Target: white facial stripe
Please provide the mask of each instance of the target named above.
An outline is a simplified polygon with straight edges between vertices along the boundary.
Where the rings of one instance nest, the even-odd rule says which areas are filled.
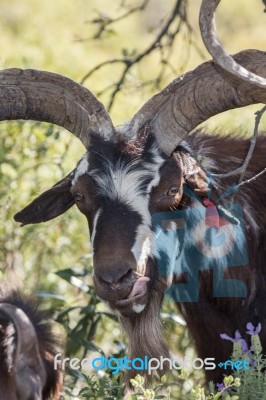
[[[88,172],[88,168],[89,166],[88,161],[87,154],[85,154],[79,163],[77,167],[75,175],[72,181],[72,186],[77,182],[78,178]]]
[[[147,192],[150,193],[153,187],[157,186],[159,183],[160,180],[160,176],[159,169],[155,174],[154,178],[152,179],[147,188]]]
[[[96,229],[98,220],[100,215],[102,211],[100,208],[96,213],[95,218],[94,216],[93,227],[91,238],[91,241],[92,247],[93,249],[93,245],[96,233]]]
[[[158,149],[154,148],[153,153],[154,157],[153,160],[155,161],[157,168],[153,170],[153,174],[154,178],[150,182],[147,188],[147,194],[142,201],[142,208],[145,209],[145,213],[149,216],[149,220],[143,218],[143,224],[138,227],[135,242],[131,250],[136,260],[138,267],[138,272],[145,275],[145,268],[146,262],[148,257],[154,255],[154,238],[153,233],[150,227],[151,225],[151,217],[148,208],[149,203],[150,195],[152,188],[158,185],[160,180],[160,175],[159,171],[160,167],[165,161],[158,153]],[[135,210],[139,212],[142,215],[140,204],[136,203],[134,205]]]
[[[151,229],[151,216],[149,210],[150,193],[153,187],[159,184],[160,176],[159,169],[165,161],[161,156],[158,148],[155,146],[149,150],[152,157],[151,162],[144,162],[137,158],[130,163],[125,163],[119,160],[114,165],[107,160],[104,161],[101,169],[89,171],[90,176],[97,182],[100,191],[98,192],[112,200],[121,202],[128,206],[132,211],[136,212],[141,216],[142,222],[137,229],[135,242],[131,249],[137,264],[139,273],[144,275],[147,258],[154,255],[153,246],[153,233]],[[79,176],[88,172],[88,163],[86,155],[80,163],[77,169],[73,182],[75,183]],[[98,209],[94,219],[91,240],[93,246],[96,233],[97,223],[102,210]],[[144,194],[142,184],[145,179],[150,180],[146,188]]]
[[[142,275],[145,274],[145,267],[148,256],[154,255],[153,254],[153,233],[151,229],[145,225],[144,226],[143,224],[138,227],[135,242],[131,249],[131,251],[133,254],[137,263],[138,269],[138,273]]]
[[[151,151],[153,155],[153,161],[150,163],[143,163],[143,168],[141,169],[133,168],[138,165],[138,160],[132,162],[127,164],[119,162],[114,166],[107,163],[104,173],[95,170],[90,173],[97,182],[100,188],[101,193],[112,200],[118,200],[127,205],[134,211],[140,214],[142,218],[142,222],[146,225],[151,225],[151,217],[148,209],[149,201],[149,195],[152,187],[159,183],[160,176],[159,173],[159,169],[165,160],[159,155],[159,151],[155,146]],[[153,178],[147,187],[145,195],[141,192],[141,184],[145,178]]]
[[[135,195],[134,201],[129,201],[129,199],[128,198],[125,202],[132,210],[136,212],[140,215],[142,219],[142,223],[143,223],[148,226],[150,226],[151,222],[151,217],[148,208],[149,200],[149,196],[144,196],[140,194],[141,195]]]
[[[165,161],[161,155],[160,152],[159,148],[155,145],[154,147],[153,145],[152,151],[151,151],[153,155],[153,162],[157,164],[158,165],[162,165],[164,162]]]

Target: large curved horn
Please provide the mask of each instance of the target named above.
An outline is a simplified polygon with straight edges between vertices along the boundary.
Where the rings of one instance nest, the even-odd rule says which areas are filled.
[[[31,398],[37,400],[42,400],[42,390],[46,381],[46,371],[40,355],[37,336],[34,328],[28,317],[26,315],[21,309],[9,304],[2,303],[0,306],[0,313],[4,314],[7,318],[13,322],[17,333],[17,340],[15,348],[15,354],[13,362],[13,373],[16,385],[16,391],[19,399],[24,400]]]
[[[236,66],[234,75],[231,70],[224,69],[224,58],[225,52],[223,53],[222,62],[210,61],[205,63],[170,83],[163,91],[151,98],[132,119],[129,125],[128,137],[133,137],[146,123],[150,122],[154,134],[161,149],[166,153],[170,155],[180,142],[197,126],[211,117],[229,109],[237,108],[257,103],[266,103],[266,94],[265,79],[259,77],[266,77],[266,53],[255,50],[247,50],[230,57]],[[212,31],[211,36],[216,44],[217,37],[214,33],[213,13],[220,0],[204,0],[200,18],[202,22],[206,21],[207,28],[205,34],[208,38],[208,32]],[[244,71],[249,71],[245,79],[236,71],[241,70],[240,65]],[[206,6],[209,2],[213,4],[210,15],[210,9]],[[208,11],[209,15],[205,17],[204,12]],[[247,78],[252,75],[252,80]]]
[[[215,16],[215,11],[221,0],[202,0],[201,8],[200,11],[199,22],[201,33],[202,38],[206,48],[212,56],[216,64],[220,65],[223,69],[235,76],[240,78],[245,81],[259,87],[266,89],[266,79],[255,74],[248,70],[244,68],[233,59],[224,49],[217,35],[216,29]]]
[[[63,76],[56,74],[43,71],[14,69],[1,70],[0,75],[0,120],[14,120],[19,119],[44,121],[56,124],[65,128],[79,138],[86,148],[88,149],[90,133],[93,132],[102,136],[107,139],[113,135],[114,129],[112,122],[109,115],[101,102],[86,88]]]

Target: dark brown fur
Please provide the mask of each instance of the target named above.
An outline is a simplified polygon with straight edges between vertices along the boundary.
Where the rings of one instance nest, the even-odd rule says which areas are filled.
[[[54,370],[54,357],[61,347],[61,342],[58,337],[54,334],[52,325],[49,321],[49,313],[41,309],[40,308],[40,304],[30,296],[25,296],[20,291],[14,290],[6,294],[1,293],[0,299],[0,303],[4,303],[12,305],[22,310],[27,316],[33,325],[37,336],[40,354],[45,367],[47,377],[45,385],[42,391],[42,399],[45,400],[52,396],[57,399],[62,385],[62,378],[59,370]],[[0,317],[0,354],[1,362],[0,366],[1,382],[9,382],[13,390],[14,388],[14,379],[10,374],[13,367],[12,364],[12,355],[16,346],[16,335],[13,323],[1,314]],[[7,388],[1,387],[2,394]],[[5,399],[10,399],[14,397],[7,397]],[[11,357],[7,357],[9,353]]]
[[[212,285],[213,279],[212,271],[200,271],[200,294],[199,301],[195,303],[176,303],[185,319],[191,335],[194,340],[198,355],[203,359],[209,357],[214,358],[218,362],[227,360],[230,356],[232,351],[232,343],[221,339],[219,334],[226,333],[233,338],[237,329],[244,333],[247,322],[251,322],[255,325],[262,323],[262,330],[261,337],[264,350],[266,353],[266,284],[265,279],[266,267],[265,263],[266,249],[266,173],[249,184],[243,186],[234,197],[234,201],[240,204],[243,208],[245,220],[246,237],[249,251],[249,265],[229,268],[225,272],[225,278],[237,279],[245,283],[248,289],[248,294],[246,298],[214,298]],[[201,133],[197,133],[188,139],[188,143],[193,155],[198,152],[202,163],[210,162],[210,168],[205,168],[187,179],[185,169],[195,162],[191,155],[179,149],[175,156],[185,180],[198,196],[206,197],[206,172],[223,173],[231,171],[242,165],[250,145],[249,139],[205,135]],[[162,299],[160,293],[169,285],[160,277],[156,283],[159,287],[152,290],[149,306],[142,314],[131,318],[120,318],[129,339],[129,352],[130,358],[149,356],[158,358],[170,356],[162,337],[159,313]],[[255,175],[265,168],[266,162],[266,136],[261,136],[258,140],[245,180]],[[239,179],[239,175],[223,179],[216,179],[212,197],[216,198]],[[154,191],[163,187],[171,187],[173,174],[177,174],[174,181],[181,185],[180,192],[182,194],[182,184],[179,180],[177,172],[169,166],[166,176]],[[222,381],[223,370],[218,368],[206,372],[207,380]],[[191,200],[183,196],[177,200],[176,207],[185,208],[191,206]],[[173,283],[184,282],[181,277],[174,277]],[[159,211],[166,211],[170,208],[167,202]],[[151,201],[159,195],[155,193],[151,196]],[[135,374],[130,373],[128,379]]]
[[[266,173],[254,181],[242,187],[234,197],[234,201],[241,205],[244,213],[246,238],[248,243],[249,265],[227,269],[226,278],[234,278],[246,283],[248,290],[247,298],[214,298],[212,291],[212,271],[202,273],[200,299],[198,303],[184,303],[179,305],[187,322],[189,331],[195,342],[198,354],[201,358],[214,357],[218,362],[228,359],[232,350],[232,343],[220,339],[220,333],[226,333],[233,338],[236,330],[244,333],[246,322],[252,322],[256,325],[261,322],[262,326],[261,336],[264,352],[266,352],[266,265],[265,261],[266,253]],[[203,157],[207,157],[215,162],[208,172],[225,173],[233,170],[242,165],[250,145],[250,140],[229,136],[223,137],[206,135],[199,133],[192,136],[188,141],[194,152],[200,156],[204,164]],[[266,135],[258,138],[254,154],[250,162],[245,179],[252,177],[264,169],[266,165]],[[239,175],[216,180],[216,191],[222,194],[233,183],[238,183]],[[207,371],[207,379],[221,380],[222,371],[218,369]]]
[[[154,259],[150,256],[145,262],[145,270],[141,272],[137,270],[136,260],[133,259],[131,248],[134,242],[134,235],[140,223],[140,214],[129,209],[126,205],[108,200],[108,196],[101,196],[101,190],[88,170],[82,173],[69,191],[71,175],[35,200],[14,218],[23,223],[36,223],[50,219],[65,211],[65,198],[68,206],[74,201],[76,192],[82,195],[82,200],[76,202],[81,212],[87,217],[91,232],[96,213],[100,206],[102,211],[97,228],[97,237],[94,243],[94,273],[96,293],[104,300],[108,301],[112,308],[119,312],[121,321],[129,338],[130,358],[149,356],[153,357],[168,356],[168,350],[162,338],[159,314],[164,290],[170,286],[184,280],[184,276],[160,276]],[[266,234],[266,173],[254,181],[244,186],[235,194],[234,202],[239,203],[243,210],[245,222],[245,234],[248,246],[249,265],[229,267],[224,273],[224,278],[233,278],[244,282],[249,292],[245,298],[214,297],[212,288],[213,278],[212,270],[200,271],[200,282],[199,299],[196,303],[177,303],[187,323],[188,328],[194,340],[200,358],[214,357],[218,363],[229,358],[232,348],[231,343],[220,340],[220,333],[226,333],[233,337],[236,330],[244,332],[246,323],[262,324],[262,344],[266,353],[266,284],[265,280]],[[165,161],[160,168],[160,181],[151,190],[148,207],[150,214],[175,210],[182,210],[193,206],[193,202],[184,191],[185,185],[201,199],[207,196],[208,189],[206,173],[225,173],[233,170],[242,164],[249,148],[249,140],[241,137],[209,135],[198,132],[187,138],[186,142],[177,148],[171,157],[163,156]],[[154,141],[153,135],[146,133],[144,141],[124,143],[103,141],[100,137],[92,141],[88,158],[91,170],[96,169],[100,174],[104,169],[104,159],[112,165],[119,160],[130,162],[136,159],[139,170],[143,173],[148,164],[153,162],[151,151]],[[117,300],[126,300],[139,274],[150,278],[143,298],[146,306],[142,312],[134,312],[132,306],[120,306]],[[255,175],[266,167],[266,135],[261,135],[258,139],[245,179]],[[215,179],[211,199],[214,201],[239,179],[237,175],[229,178]],[[207,378],[221,381],[223,370],[217,369],[207,372]],[[176,195],[169,194],[169,190],[174,187],[178,189]]]

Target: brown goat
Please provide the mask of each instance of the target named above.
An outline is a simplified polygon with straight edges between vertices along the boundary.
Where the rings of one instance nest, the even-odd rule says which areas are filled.
[[[220,137],[197,132],[188,136],[194,128],[214,115],[230,109],[257,103],[266,103],[266,53],[255,50],[244,51],[232,57],[225,53],[216,35],[214,27],[214,12],[220,0],[203,0],[200,21],[203,39],[214,60],[206,63],[169,84],[164,90],[148,101],[124,128],[116,130],[102,104],[86,89],[62,76],[38,71],[7,70],[0,73],[0,120],[31,119],[55,123],[68,129],[80,139],[88,151],[71,173],[17,214],[15,219],[23,224],[43,222],[58,216],[75,204],[88,220],[93,250],[95,291],[117,314],[129,337],[130,358],[168,356],[168,349],[163,341],[159,313],[164,291],[168,289],[179,306],[202,358],[213,357],[219,362],[228,358],[231,350],[229,343],[221,343],[219,333],[233,334],[236,329],[242,329],[246,322],[261,322],[264,328],[263,345],[266,350],[264,258],[266,254],[265,241],[266,208],[265,199],[265,174],[240,188],[233,198],[242,208],[244,223],[227,198],[220,199],[237,177],[219,178],[213,174],[223,174],[242,164],[249,147],[249,141],[240,137]],[[247,172],[249,178],[265,169],[266,138],[260,136]],[[226,246],[220,247],[212,241],[218,231],[225,239]],[[210,378],[219,379],[222,371],[217,369],[207,373]],[[205,234],[210,233],[210,243],[206,245]],[[158,231],[158,217],[161,223]],[[175,240],[171,246],[172,235]]]
[[[54,370],[54,357],[58,350],[60,343],[57,337],[52,332],[51,324],[47,320],[47,312],[41,311],[39,305],[30,297],[23,296],[19,291],[15,290],[7,294],[1,294],[0,301],[0,355],[1,359],[0,372],[0,400],[45,400],[51,397],[58,398],[62,384],[59,370]]]

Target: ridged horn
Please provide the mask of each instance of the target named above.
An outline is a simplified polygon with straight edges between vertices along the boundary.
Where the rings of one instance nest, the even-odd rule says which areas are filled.
[[[87,149],[89,145],[90,133],[96,133],[109,140],[114,133],[114,128],[109,115],[101,102],[88,90],[70,79],[60,75],[48,72],[29,69],[25,70],[12,68],[0,71],[0,120],[33,120],[49,122],[65,128],[79,138]]]
[[[215,16],[215,11],[221,0],[203,0],[201,6],[199,21],[200,28],[203,41],[207,50],[212,56],[215,63],[221,66],[224,70],[237,77],[253,85],[266,89],[266,79],[253,73],[236,62],[233,57],[226,52],[223,47],[218,37],[216,29]]]
[[[181,141],[197,126],[211,117],[225,111],[257,103],[266,103],[266,53],[256,50],[245,50],[233,56],[227,55],[217,37],[215,29],[214,12],[220,0],[203,0],[201,10],[200,21],[205,43],[215,58],[217,54],[217,60],[207,62],[170,83],[166,88],[152,98],[138,111],[129,124],[128,138],[136,136],[142,127],[149,122],[159,146],[166,154],[170,155]]]

